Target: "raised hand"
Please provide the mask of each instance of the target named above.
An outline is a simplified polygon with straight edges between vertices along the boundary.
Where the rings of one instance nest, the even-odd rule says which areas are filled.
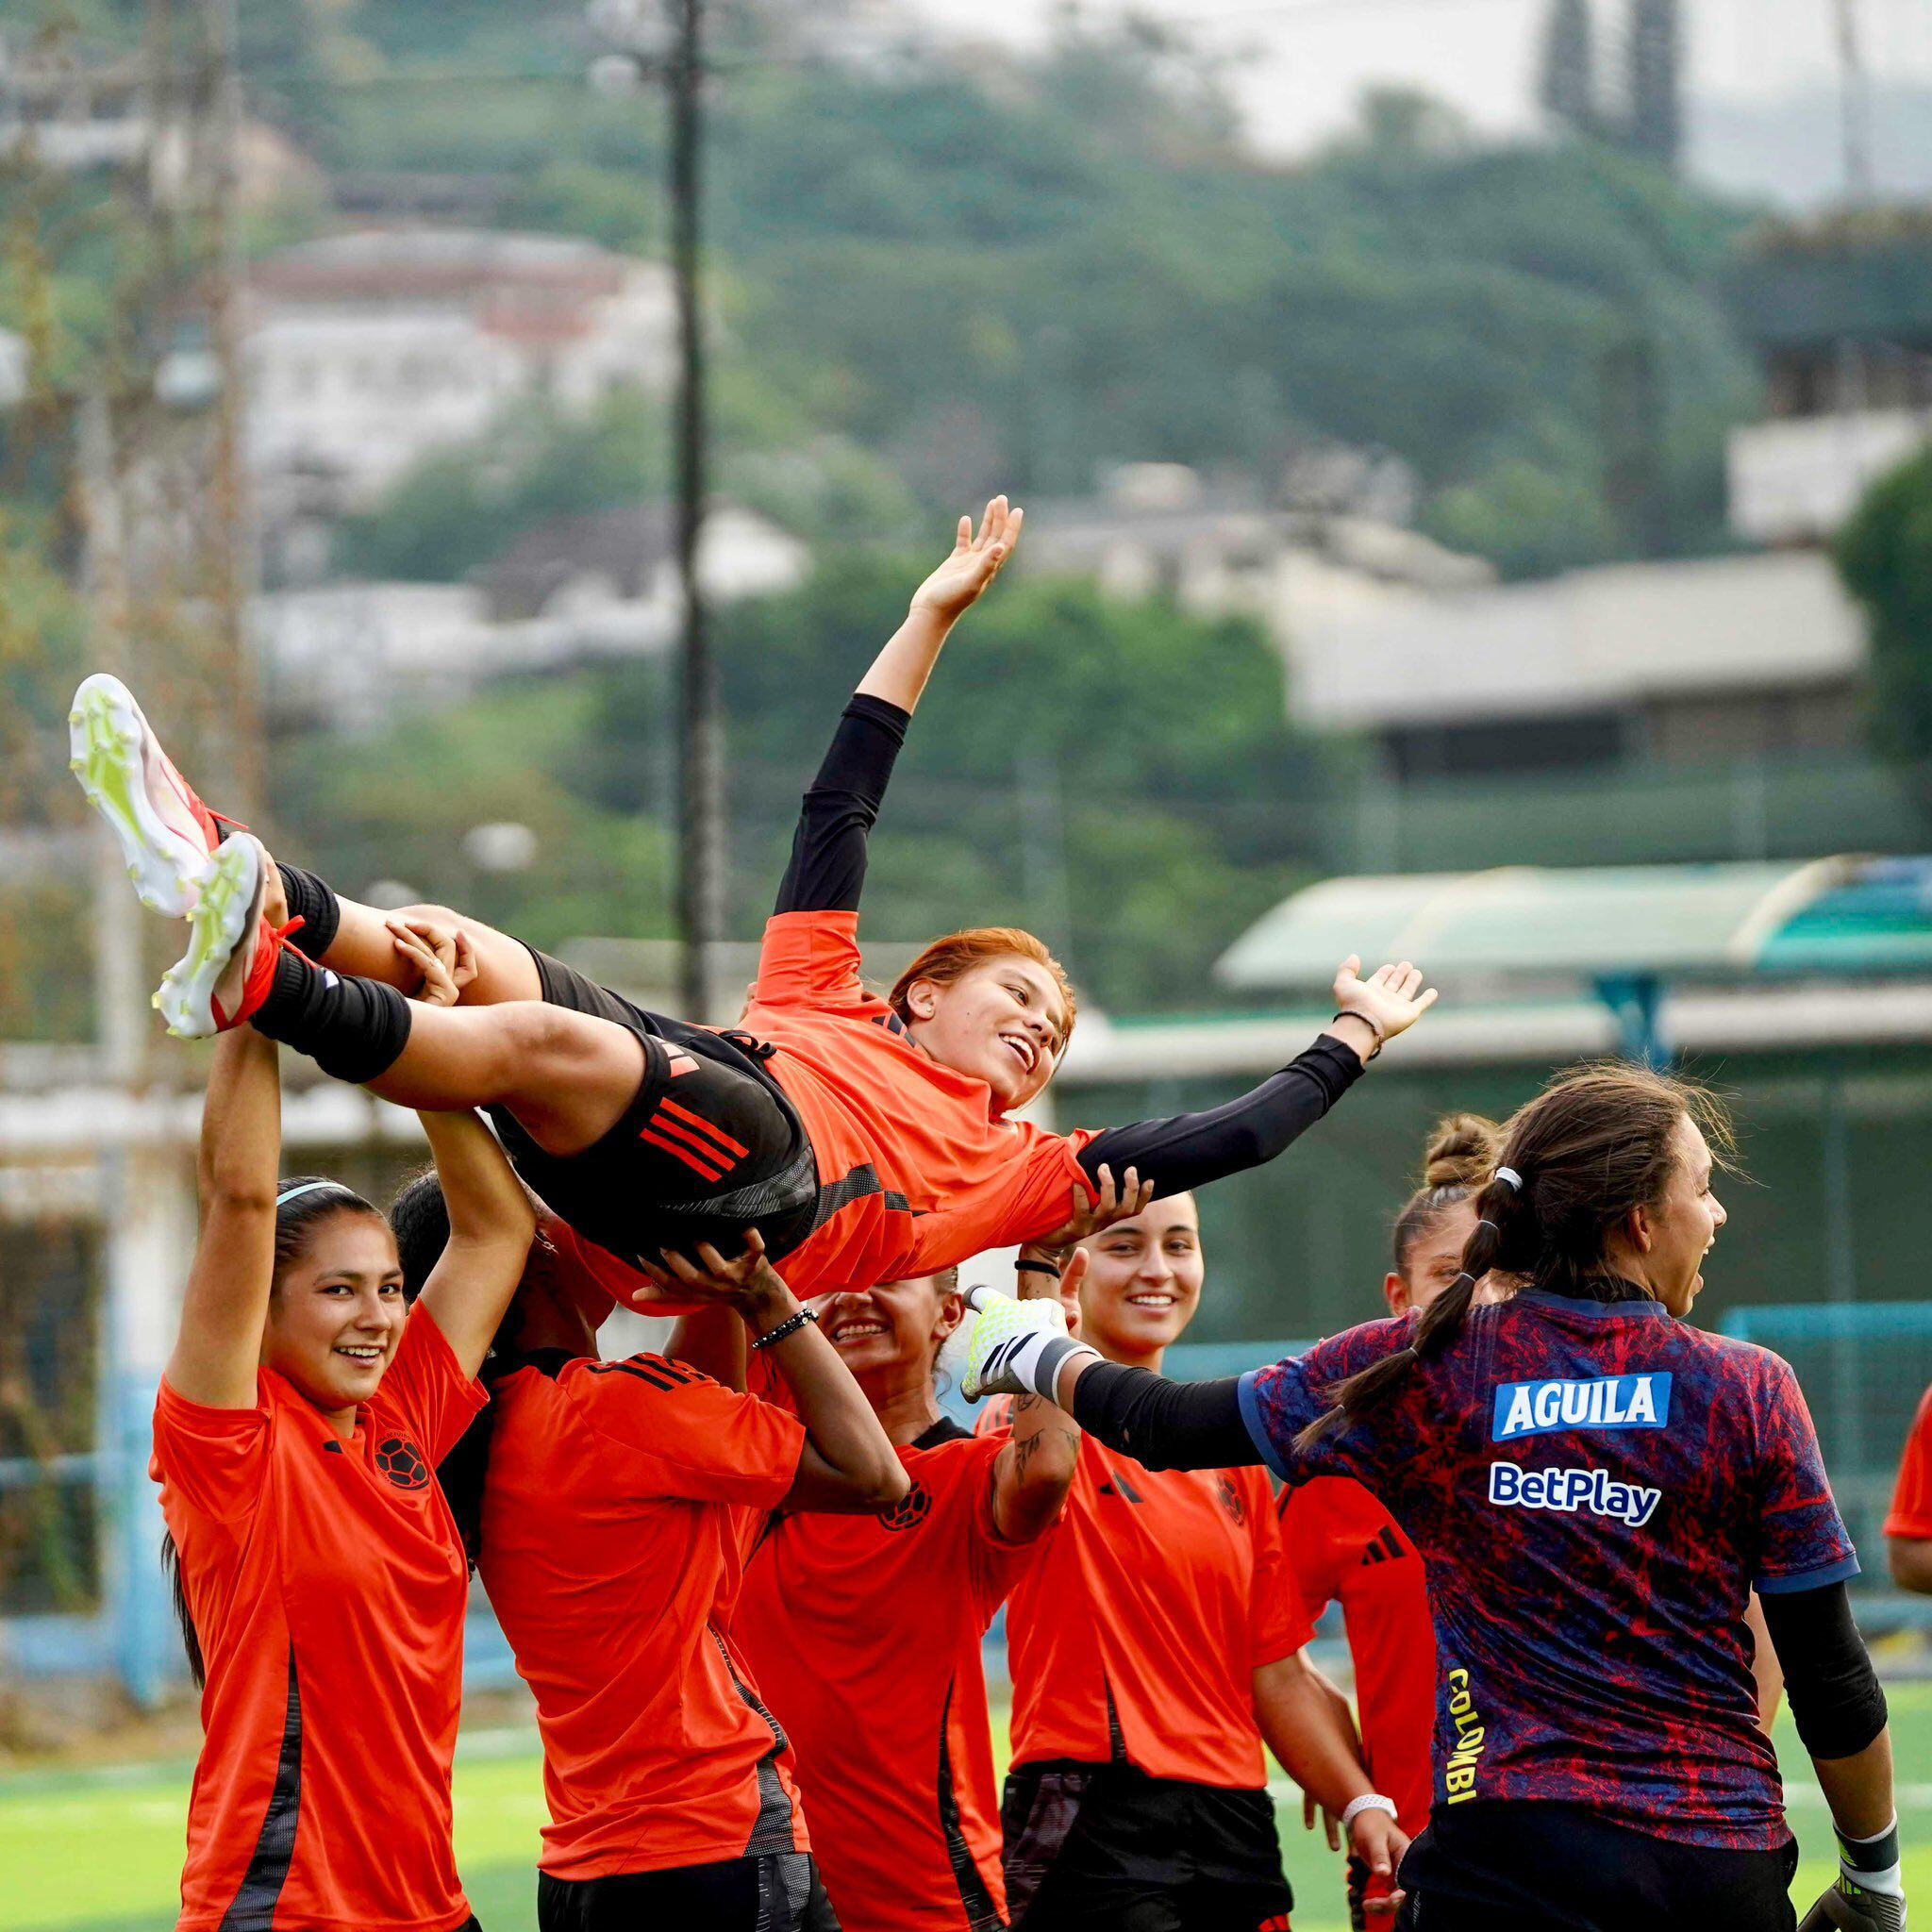
[[[1369,1058],[1389,1040],[1407,1030],[1434,1004],[1439,994],[1434,988],[1424,989],[1422,971],[1407,961],[1382,965],[1366,978],[1360,977],[1360,957],[1353,955],[1340,967],[1333,990],[1340,1023],[1346,1016],[1359,1021],[1374,1040],[1362,1058]]]
[[[1020,1258],[1050,1259],[1061,1268],[1058,1277],[1030,1269],[1017,1270],[1017,1296],[1020,1301],[1052,1300],[1059,1305],[1069,1335],[1077,1341],[1081,1335],[1079,1291],[1091,1263],[1091,1255],[1085,1248],[1074,1247],[1061,1259],[1057,1252],[1036,1242],[1022,1247]]]
[[[1058,1372],[1074,1356],[1099,1359],[1095,1349],[1068,1338],[1065,1312],[1057,1299],[1017,1301],[981,1286],[967,1291],[966,1300],[973,1318],[966,1330],[967,1363],[959,1387],[970,1402],[996,1393],[1035,1394],[1056,1403]]]
[[[976,537],[970,517],[960,517],[954,552],[921,585],[912,598],[912,608],[952,624],[980,597],[1011,555],[1021,533],[1024,511],[1010,506],[1002,494],[989,501]]]

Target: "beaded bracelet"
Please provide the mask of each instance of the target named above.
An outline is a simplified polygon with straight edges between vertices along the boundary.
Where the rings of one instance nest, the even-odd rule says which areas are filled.
[[[754,1351],[766,1349],[788,1339],[808,1324],[817,1324],[820,1316],[810,1307],[802,1307],[791,1317],[767,1333],[755,1339],[750,1345]]]

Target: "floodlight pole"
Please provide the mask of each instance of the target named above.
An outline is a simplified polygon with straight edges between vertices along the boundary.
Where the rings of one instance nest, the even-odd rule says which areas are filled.
[[[722,740],[717,668],[712,655],[699,562],[706,484],[705,371],[699,256],[701,237],[701,63],[703,0],[668,0],[676,26],[670,69],[672,250],[679,335],[676,443],[676,557],[682,608],[679,689],[681,776],[677,906],[682,942],[682,1002],[686,1017],[702,1022],[713,1008],[709,964],[722,931],[724,870]]]

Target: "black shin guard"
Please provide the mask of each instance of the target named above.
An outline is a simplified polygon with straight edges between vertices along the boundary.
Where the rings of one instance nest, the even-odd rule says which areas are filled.
[[[308,1056],[326,1074],[352,1084],[363,1084],[382,1074],[400,1058],[411,1031],[410,1005],[399,991],[382,982],[345,976],[315,965],[290,946],[277,961],[274,987],[252,1021],[258,1031]]]
[[[335,891],[319,876],[281,861],[276,861],[291,915],[304,921],[300,938],[301,950],[312,959],[321,959],[335,940],[341,924],[341,906]]]

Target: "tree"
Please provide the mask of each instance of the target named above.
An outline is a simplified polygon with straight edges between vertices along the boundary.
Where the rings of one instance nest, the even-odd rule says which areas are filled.
[[[1318,803],[1333,791],[1327,752],[1288,725],[1280,654],[1249,621],[1193,617],[1166,601],[1112,599],[1084,581],[1022,575],[1006,582],[953,641],[901,760],[866,889],[866,930],[880,941],[910,941],[962,924],[1016,923],[1039,929],[1104,1004],[1129,1009],[1211,1002],[1208,970],[1220,951],[1319,864],[1328,824]],[[928,563],[835,547],[811,581],[791,592],[720,611],[717,643],[728,712],[733,925],[758,931],[785,862],[800,797],[841,705]],[[637,660],[606,673],[584,739],[573,745],[571,781],[603,813],[648,810],[667,726],[663,667]]]
[[[1627,147],[1674,172],[1679,159],[1683,134],[1681,97],[1682,37],[1679,0],[1632,0],[1627,44],[1629,115],[1624,136]]]
[[[1542,43],[1539,89],[1540,104],[1556,122],[1578,133],[1595,132],[1599,123],[1596,102],[1592,25],[1589,0],[1551,0]]]
[[[1872,727],[1874,745],[1886,757],[1920,769],[1932,758],[1932,449],[1925,449],[1873,484],[1836,541],[1835,555],[1841,578],[1867,618],[1873,687]]]

